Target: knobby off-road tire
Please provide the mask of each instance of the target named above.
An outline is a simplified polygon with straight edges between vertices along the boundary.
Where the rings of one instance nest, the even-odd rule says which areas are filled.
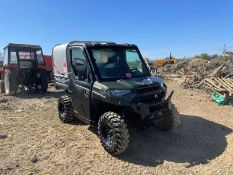
[[[121,116],[116,113],[112,112],[106,112],[99,118],[98,127],[98,135],[100,139],[102,145],[106,151],[112,155],[116,155],[120,154],[125,151],[128,146],[129,140],[129,133],[127,127],[127,125],[125,121]]]
[[[60,89],[55,80],[54,80],[53,84],[55,88],[55,89],[59,90]]]
[[[171,104],[170,109],[167,109],[163,111],[163,116],[162,120],[159,121],[156,125],[157,128],[163,131],[168,131],[179,126],[181,124],[179,114],[177,110],[177,109],[174,104]]]
[[[48,86],[48,78],[47,71],[45,69],[41,69],[40,72],[40,77],[41,91],[43,92],[47,92]]]
[[[58,102],[58,107],[59,117],[62,122],[67,123],[73,121],[75,118],[73,114],[72,102],[71,101],[70,97],[66,95],[59,97]]]
[[[17,80],[15,75],[12,71],[8,70],[5,70],[4,79],[4,90],[6,95],[15,95],[17,91]]]

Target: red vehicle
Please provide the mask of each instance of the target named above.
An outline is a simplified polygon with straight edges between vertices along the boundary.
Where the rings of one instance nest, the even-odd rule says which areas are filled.
[[[52,56],[46,55],[44,55],[45,65],[43,67],[47,72],[48,78],[50,82],[53,80],[53,63]]]
[[[13,95],[17,93],[18,87],[25,87],[26,89],[30,89],[34,88],[41,91],[46,92],[48,87],[48,73],[47,68],[49,71],[49,66],[45,66],[46,64],[41,47],[37,45],[15,44],[9,43],[4,49],[4,57],[2,66],[0,68],[0,91],[8,95]]]

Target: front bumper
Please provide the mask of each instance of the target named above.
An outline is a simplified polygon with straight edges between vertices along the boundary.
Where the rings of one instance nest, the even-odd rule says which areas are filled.
[[[147,104],[143,103],[133,104],[130,106],[133,108],[134,112],[138,113],[140,115],[140,119],[142,120],[153,119],[155,118],[163,115],[163,111],[171,108],[171,98],[174,92],[174,90],[173,90],[166,99],[158,103],[152,104]]]

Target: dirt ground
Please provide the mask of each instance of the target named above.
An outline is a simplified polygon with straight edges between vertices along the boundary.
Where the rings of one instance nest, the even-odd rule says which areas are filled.
[[[88,126],[83,124],[77,120],[71,124],[64,124],[59,121],[57,109],[57,97],[63,93],[50,87],[48,94],[21,94],[15,97],[9,97],[0,95],[0,174],[24,174],[28,175],[37,174],[59,174],[63,175],[82,174],[167,174],[233,174],[233,107],[229,106],[219,106],[215,103],[209,101],[208,97],[199,92],[180,88],[178,81],[168,82],[169,89],[175,89],[173,100],[181,115],[182,125],[170,132],[162,132],[154,128],[139,132],[132,130],[130,132],[130,143],[126,152],[119,156],[113,157],[104,151],[95,132]]]

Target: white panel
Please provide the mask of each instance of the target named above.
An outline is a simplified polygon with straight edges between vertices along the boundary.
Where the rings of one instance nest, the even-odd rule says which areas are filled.
[[[66,53],[67,45],[69,44],[61,44],[63,45],[58,45],[54,47],[53,52],[53,60],[54,64],[53,65],[54,67],[53,72],[54,70],[54,75],[57,76],[63,76],[67,77],[67,72],[68,72],[67,68]]]

